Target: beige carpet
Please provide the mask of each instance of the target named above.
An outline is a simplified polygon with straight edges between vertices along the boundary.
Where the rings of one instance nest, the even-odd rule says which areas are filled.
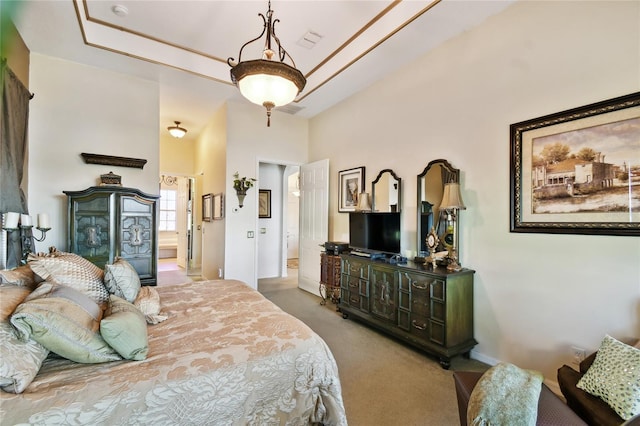
[[[452,371],[457,370],[485,371],[489,366],[480,362],[457,357],[452,360],[450,371],[442,369],[436,359],[384,335],[354,320],[344,319],[331,302],[321,307],[319,297],[297,288],[296,273],[288,278],[259,280],[259,290],[282,309],[305,322],[326,341],[336,358],[342,383],[343,397],[350,426],[388,426],[404,425],[438,426],[459,425],[459,420]]]

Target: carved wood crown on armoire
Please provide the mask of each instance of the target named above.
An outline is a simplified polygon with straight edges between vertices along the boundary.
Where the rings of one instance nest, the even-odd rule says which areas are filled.
[[[143,285],[155,285],[157,281],[157,201],[159,196],[146,194],[137,189],[117,186],[94,186],[81,191],[63,191],[68,197],[68,245],[69,251],[80,255],[101,268],[114,262],[115,257],[123,258],[135,268]]]

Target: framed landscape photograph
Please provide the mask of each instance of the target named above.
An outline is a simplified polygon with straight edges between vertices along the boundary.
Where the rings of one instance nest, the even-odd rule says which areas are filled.
[[[510,232],[594,234],[607,235],[640,235],[640,92],[510,125],[511,149],[510,180]]]
[[[259,214],[259,218],[271,218],[271,190],[264,190],[260,189],[259,192],[259,201],[258,206]]]
[[[358,204],[359,193],[364,192],[365,172],[365,167],[358,167],[339,172],[339,205],[338,212],[348,212],[355,211]]]
[[[206,222],[210,222],[212,219],[212,202],[213,194],[209,193],[202,196],[202,220]]]
[[[212,208],[212,215],[213,220],[218,220],[223,219],[224,215],[224,201],[222,193],[218,193],[213,195]]]

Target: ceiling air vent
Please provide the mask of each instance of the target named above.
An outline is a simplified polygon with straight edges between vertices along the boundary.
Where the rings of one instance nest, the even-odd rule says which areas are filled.
[[[307,49],[311,49],[321,40],[323,36],[313,31],[308,31],[297,43],[298,45]]]
[[[287,104],[287,105],[279,107],[276,107],[276,110],[279,111],[287,113],[293,115],[305,108],[291,104]]]

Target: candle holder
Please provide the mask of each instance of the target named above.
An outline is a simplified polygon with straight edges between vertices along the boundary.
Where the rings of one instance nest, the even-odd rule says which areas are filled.
[[[46,233],[52,228],[46,228],[36,227],[37,230],[41,232],[41,237],[39,238],[33,236],[34,239],[39,242],[43,242],[45,240],[46,236]]]

